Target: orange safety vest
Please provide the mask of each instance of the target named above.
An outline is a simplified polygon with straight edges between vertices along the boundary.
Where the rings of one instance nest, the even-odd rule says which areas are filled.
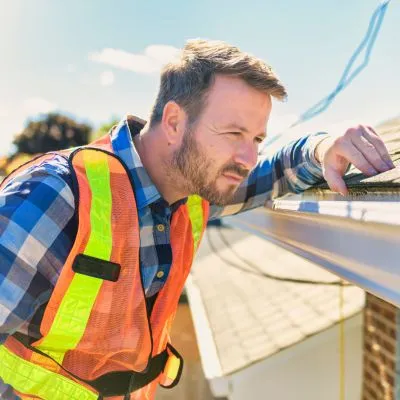
[[[183,359],[170,343],[170,331],[180,296],[208,218],[209,204],[197,196],[190,196],[186,204],[181,205],[174,213],[171,222],[171,242],[173,261],[167,281],[158,294],[150,316],[148,313],[139,264],[140,241],[138,217],[133,185],[126,166],[113,152],[109,135],[91,144],[62,154],[68,156],[75,187],[75,196],[79,222],[77,236],[44,313],[40,328],[42,338],[31,343],[25,335],[17,333],[9,337],[0,348],[0,376],[4,382],[11,385],[19,396],[25,399],[64,400],[119,399],[153,399],[158,384],[170,388],[178,383],[183,367]],[[41,163],[45,159],[51,159],[56,153],[49,153],[28,163],[16,171]]]

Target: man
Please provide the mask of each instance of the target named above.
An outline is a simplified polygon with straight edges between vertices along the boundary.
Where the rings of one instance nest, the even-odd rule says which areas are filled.
[[[178,382],[183,360],[169,342],[169,332],[180,294],[208,219],[239,212],[263,205],[267,199],[291,192],[301,192],[325,178],[331,189],[344,195],[348,192],[342,177],[350,162],[368,176],[394,168],[385,146],[372,128],[359,125],[334,138],[324,133],[306,136],[285,146],[272,157],[257,162],[259,146],[265,137],[265,130],[271,110],[271,98],[282,99],[287,95],[285,89],[269,66],[260,60],[222,42],[195,40],[186,44],[180,59],[166,66],[162,72],[160,89],[148,123],[132,115],[126,118],[106,136],[88,148],[45,156],[27,165],[6,179],[1,189],[0,255],[0,391],[2,399],[29,398],[54,399],[153,399],[158,383],[169,388]]]

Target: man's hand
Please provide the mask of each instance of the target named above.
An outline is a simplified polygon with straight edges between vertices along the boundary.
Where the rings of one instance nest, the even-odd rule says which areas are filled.
[[[322,140],[315,148],[315,157],[321,163],[324,177],[331,189],[336,192],[346,195],[348,191],[343,178],[342,178],[350,163],[352,164],[367,176],[371,176],[388,170],[394,168],[394,165],[383,141],[373,129],[369,126],[360,125],[349,129],[341,136],[330,136]]]

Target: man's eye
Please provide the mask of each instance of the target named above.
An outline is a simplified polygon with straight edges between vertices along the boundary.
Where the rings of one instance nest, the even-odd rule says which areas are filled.
[[[258,144],[261,144],[265,138],[263,137],[256,137],[255,139]]]

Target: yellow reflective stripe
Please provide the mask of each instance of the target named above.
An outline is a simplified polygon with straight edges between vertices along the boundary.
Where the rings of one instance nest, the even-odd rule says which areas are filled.
[[[67,351],[76,347],[83,336],[92,308],[104,280],[76,273],[73,278],[61,302],[57,313],[48,333],[37,348],[49,355],[61,364]],[[103,259],[109,261],[111,256],[112,246],[111,215],[112,201],[110,183],[110,173],[106,154],[100,151],[82,150],[89,184],[92,192],[91,218],[91,234],[84,254]]]
[[[180,359],[174,355],[170,354],[168,359],[166,365],[164,372],[167,376],[169,379],[174,380],[177,376],[179,371],[180,363]]]
[[[73,279],[61,302],[57,313],[49,331],[40,344],[36,347],[49,355],[59,363],[61,364],[67,351],[76,347],[83,335],[94,303],[103,281],[100,279],[76,273]]]
[[[0,377],[6,383],[11,385],[15,390],[28,395],[36,396],[45,400],[94,400],[98,398],[97,394],[82,386],[72,380],[34,364],[15,355],[4,346],[0,346]]]
[[[197,250],[202,232],[204,223],[203,219],[204,219],[203,213],[202,202],[202,198],[197,195],[193,195],[188,197],[187,205],[189,212],[189,216],[191,221],[193,238],[194,242],[194,250]]]
[[[89,182],[92,194],[92,200],[90,217],[91,225],[91,234],[84,254],[105,260],[110,260],[112,248],[111,216],[112,206],[112,197],[110,185],[110,172],[108,162],[108,155],[100,151],[90,150],[84,150],[84,161],[86,170],[86,174]]]

